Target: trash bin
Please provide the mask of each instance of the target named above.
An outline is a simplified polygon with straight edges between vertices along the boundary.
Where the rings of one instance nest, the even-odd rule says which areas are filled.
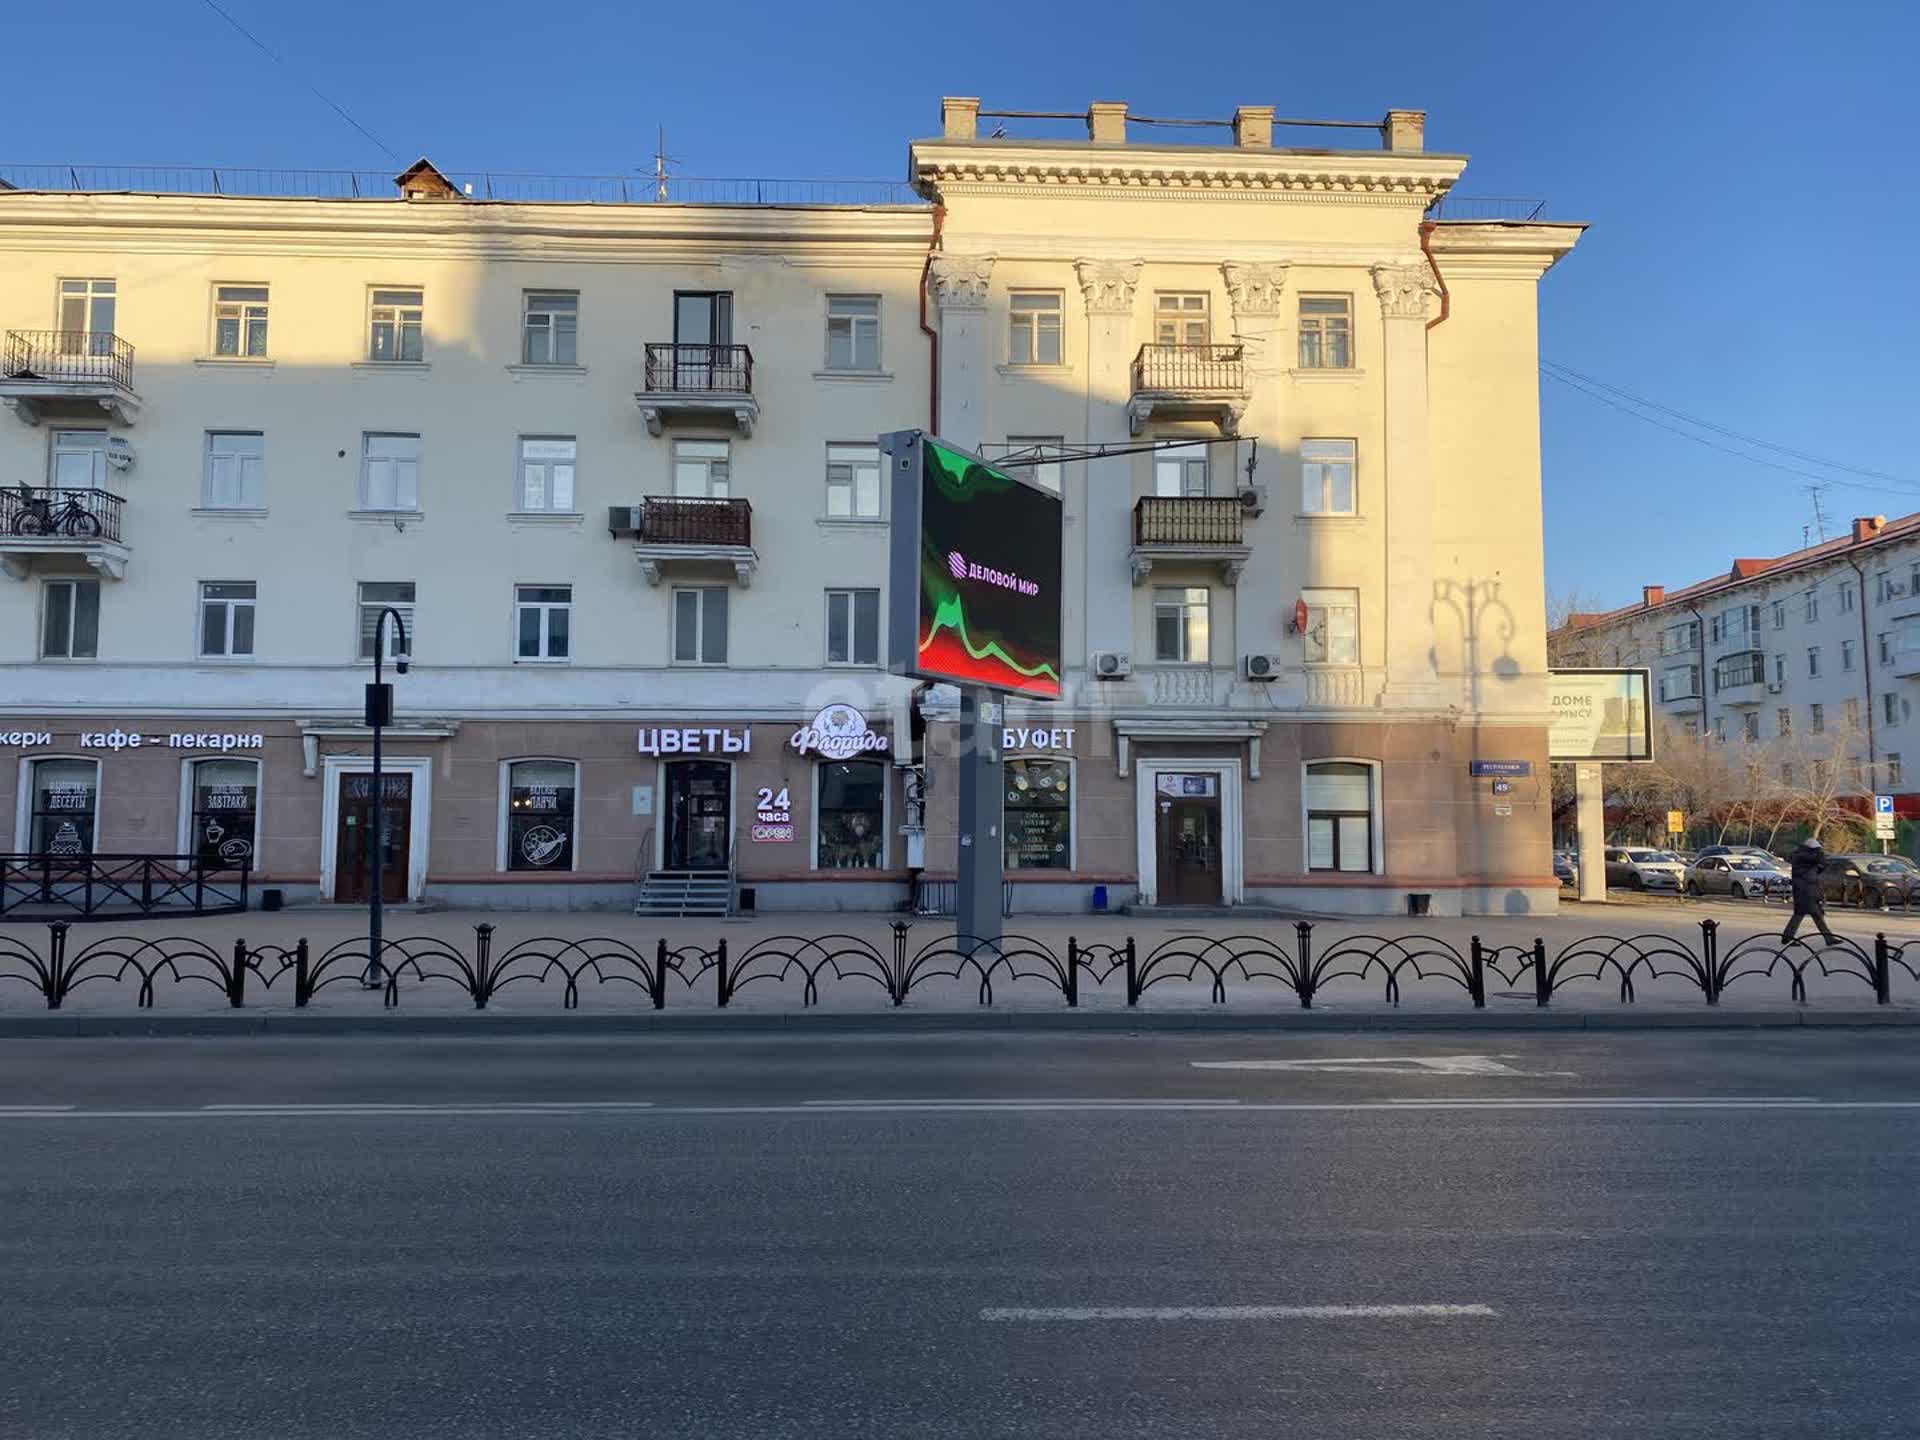
[[[741,886],[738,891],[737,911],[741,914],[756,914],[757,896],[755,886]]]
[[[1410,916],[1427,916],[1430,912],[1431,894],[1427,892],[1412,892],[1407,895],[1407,911]]]
[[[1091,906],[1094,913],[1103,913],[1107,911],[1109,903],[1108,887],[1104,884],[1096,884],[1092,889]]]
[[[262,889],[260,907],[263,911],[278,912],[283,908],[285,901],[284,890],[277,888]]]

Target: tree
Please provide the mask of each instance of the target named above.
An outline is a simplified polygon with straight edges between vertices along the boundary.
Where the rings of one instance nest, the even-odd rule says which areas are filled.
[[[1818,734],[1798,731],[1783,740],[1781,787],[1786,797],[1788,817],[1805,825],[1809,838],[1820,839],[1829,849],[1845,849],[1864,843],[1868,827],[1859,801],[1872,795],[1871,780],[1858,753],[1859,732],[1853,727],[1844,727]]]

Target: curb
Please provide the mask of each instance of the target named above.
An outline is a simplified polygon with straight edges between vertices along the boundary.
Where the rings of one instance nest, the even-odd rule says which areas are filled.
[[[812,1012],[638,1014],[597,1016],[482,1013],[360,1016],[265,1012],[193,1015],[79,1015],[50,1012],[41,1017],[0,1017],[0,1039],[71,1038],[216,1038],[388,1036],[393,1037],[538,1037],[694,1034],[701,1036],[864,1033],[921,1035],[940,1032],[1109,1033],[1205,1031],[1210,1032],[1622,1032],[1920,1027],[1920,1008],[1828,1010],[1740,1010],[1587,1012],[1542,1010],[1504,1013],[1349,1013],[1318,1011],[1243,1013],[1140,1011]]]

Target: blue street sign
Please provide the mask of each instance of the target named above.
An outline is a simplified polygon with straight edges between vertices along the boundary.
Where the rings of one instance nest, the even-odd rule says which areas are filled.
[[[1875,815],[1894,816],[1894,796],[1886,794],[1878,794],[1874,796]]]
[[[1484,776],[1525,777],[1531,774],[1531,762],[1519,760],[1472,760],[1470,764],[1470,775],[1477,777]]]

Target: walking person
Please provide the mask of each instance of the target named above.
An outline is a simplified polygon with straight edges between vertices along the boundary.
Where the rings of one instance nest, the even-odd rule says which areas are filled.
[[[1811,918],[1827,944],[1837,943],[1837,938],[1827,925],[1819,876],[1825,864],[1825,853],[1819,838],[1813,837],[1800,844],[1789,857],[1793,912],[1781,936],[1783,943],[1792,942],[1803,918]]]

